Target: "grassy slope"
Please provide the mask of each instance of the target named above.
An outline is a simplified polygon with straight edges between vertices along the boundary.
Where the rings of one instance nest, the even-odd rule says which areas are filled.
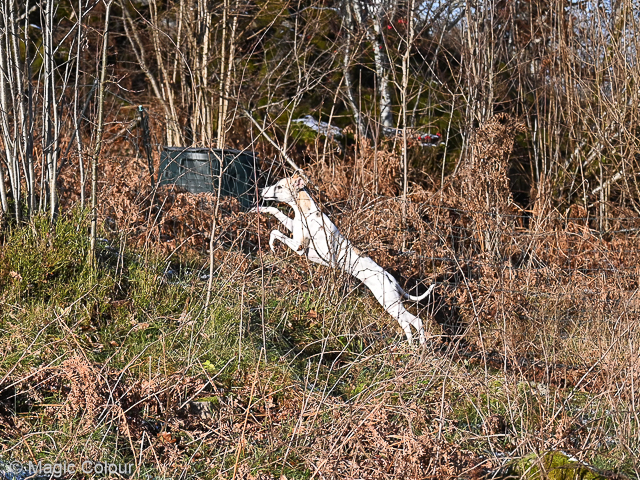
[[[0,421],[1,457],[6,459],[80,462],[88,460],[135,464],[136,475],[205,478],[313,478],[473,478],[502,466],[508,458],[535,451],[579,449],[580,458],[606,470],[613,469],[633,475],[638,465],[632,454],[637,447],[632,423],[625,423],[630,400],[621,399],[615,410],[600,392],[577,391],[531,380],[521,371],[465,359],[442,349],[413,350],[402,343],[399,330],[365,291],[319,267],[298,264],[294,284],[282,268],[281,256],[265,255],[233,262],[232,251],[215,275],[212,305],[204,305],[207,284],[185,269],[202,267],[202,259],[182,259],[181,271],[168,277],[164,262],[148,253],[119,251],[102,243],[99,268],[91,270],[85,262],[88,246],[82,217],[60,220],[52,232],[44,219],[7,232],[0,253]],[[314,287],[313,276],[326,275],[323,288]]]

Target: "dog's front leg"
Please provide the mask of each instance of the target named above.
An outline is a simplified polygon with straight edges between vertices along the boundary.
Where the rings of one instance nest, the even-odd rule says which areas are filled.
[[[271,207],[266,207],[258,209],[254,207],[249,212],[267,213],[273,215],[284,227],[290,231],[294,230],[293,229],[293,219],[292,219],[276,208],[269,206]]]
[[[301,243],[287,236],[278,230],[273,230],[270,235],[270,240],[269,244],[272,251],[275,253],[275,241],[278,240],[285,244],[299,255],[303,255],[305,249],[301,249]]]

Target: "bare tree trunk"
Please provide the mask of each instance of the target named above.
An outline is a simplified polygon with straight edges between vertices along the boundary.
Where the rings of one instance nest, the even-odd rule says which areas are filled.
[[[491,117],[494,100],[493,95],[493,61],[494,57],[492,37],[493,33],[493,15],[489,0],[479,0],[474,6],[466,2],[465,10],[466,22],[463,31],[465,44],[463,63],[466,73],[465,77],[467,100],[467,125],[472,128],[475,123],[481,123]]]
[[[354,11],[357,21],[364,29],[367,39],[371,44],[374,50],[374,60],[376,71],[377,86],[380,105],[380,122],[383,128],[393,128],[394,124],[391,103],[389,61],[384,40],[384,35],[381,26],[380,17],[382,6],[376,2],[372,19],[372,27],[368,26],[367,9],[372,9],[372,4],[365,4],[363,6],[359,0],[353,0]]]
[[[82,46],[83,31],[82,26],[83,9],[82,0],[78,0],[78,25],[76,63],[75,74],[74,97],[73,111],[75,128],[75,139],[77,144],[78,160],[78,164],[80,179],[80,188],[81,210],[85,207],[85,180],[84,156],[81,132],[80,128],[81,124],[81,117],[78,110],[79,102],[79,89],[80,69]]]
[[[219,95],[217,134],[216,145],[219,149],[224,147],[224,118],[223,113],[225,101],[225,94],[224,90],[226,61],[227,35],[228,22],[229,4],[229,0],[224,0],[223,10],[222,25],[221,51],[220,68]]]
[[[403,133],[402,137],[403,143],[402,153],[403,163],[403,199],[402,206],[403,236],[402,249],[406,250],[405,239],[405,234],[407,211],[408,179],[408,159],[407,130],[408,126],[407,119],[407,110],[408,106],[407,97],[408,93],[409,65],[411,51],[414,40],[414,0],[410,0],[408,7],[407,22],[409,28],[406,40],[405,38],[406,46],[402,59],[402,117]]]
[[[31,136],[26,127],[25,96],[22,94],[25,82],[23,66],[21,60],[20,50],[18,44],[17,19],[15,18],[16,8],[15,4],[12,0],[10,8],[10,21],[11,41],[13,76],[16,88],[12,88],[12,97],[18,108],[18,118],[14,120],[14,133],[16,145],[15,152],[16,156],[15,161],[15,172],[18,183],[17,197],[16,220],[20,222],[22,202],[19,158],[20,158],[25,176],[27,180],[27,164],[24,161],[32,162],[32,150],[29,146]],[[30,183],[27,181],[27,196],[30,197]],[[28,9],[28,5],[24,8]]]
[[[158,80],[149,67],[146,60],[146,53],[136,27],[127,8],[125,0],[120,0],[120,4],[123,11],[124,20],[123,23],[127,37],[140,67],[145,74],[153,90],[155,96],[162,106],[164,113],[166,122],[169,127],[167,130],[166,137],[168,144],[172,145],[174,141],[174,132],[180,132],[178,119],[175,115],[175,111],[168,105]]]
[[[200,18],[204,20],[204,26],[199,26],[202,30],[201,35],[203,39],[203,43],[201,55],[196,57],[200,59],[200,65],[198,69],[198,75],[197,79],[202,87],[197,89],[195,105],[196,110],[196,114],[200,116],[200,132],[201,140],[207,144],[212,143],[213,131],[213,111],[210,100],[207,95],[209,88],[209,66],[210,44],[212,20],[212,14],[209,10],[205,0],[198,0],[198,10]],[[224,58],[225,42],[223,39],[222,44],[222,58]],[[222,26],[224,39],[224,29],[227,27],[224,21]],[[223,60],[220,65],[224,65]],[[224,12],[227,12],[225,7]]]
[[[48,180],[48,194],[49,200],[48,204],[51,222],[55,219],[57,208],[57,178],[59,147],[59,132],[60,128],[58,106],[56,94],[56,78],[54,54],[54,40],[53,36],[55,4],[53,0],[46,0],[44,11],[43,48],[44,52],[44,97],[43,110],[44,134],[43,153],[45,154]]]
[[[374,47],[374,59],[376,67],[376,73],[378,80],[377,85],[378,85],[380,101],[380,122],[383,128],[394,128],[394,122],[392,109],[390,83],[389,60],[387,53],[379,18],[376,16],[373,21],[375,35],[369,30],[367,30],[370,40]]]
[[[11,176],[11,166],[13,162],[12,155],[12,137],[9,121],[8,114],[11,110],[11,106],[7,97],[8,86],[6,82],[6,74],[0,75],[0,119],[7,166],[12,187],[14,182]],[[0,20],[1,33],[0,38],[0,70],[3,72],[8,72],[10,67],[8,64],[10,61],[7,45],[9,41],[9,26],[7,23],[11,23],[11,17],[9,10],[13,6],[3,2],[2,20]],[[8,213],[9,207],[6,189],[4,170],[0,163],[0,196],[2,207],[2,211],[4,214]]]
[[[29,38],[28,34],[29,16],[29,1],[27,0],[25,6],[24,22],[23,29],[24,35],[23,39],[25,50],[24,72],[26,83],[27,104],[26,107],[26,117],[23,125],[23,141],[25,145],[25,153],[27,166],[25,174],[26,180],[29,209],[29,215],[33,215],[36,210],[36,183],[34,161],[34,123],[35,125],[33,98],[33,88],[32,83],[28,80],[32,77],[31,63],[28,57],[28,51],[27,47]]]
[[[150,4],[151,21],[154,26],[151,30],[156,60],[160,74],[161,84],[161,92],[162,98],[167,106],[169,112],[169,116],[167,124],[167,141],[169,145],[180,145],[182,142],[182,134],[179,122],[179,117],[177,113],[175,105],[174,92],[171,83],[171,78],[165,66],[164,55],[159,35],[159,24],[156,0],[150,0]]]
[[[96,141],[92,158],[91,173],[92,177],[91,194],[91,227],[90,250],[90,257],[91,263],[95,265],[95,254],[97,235],[97,164],[102,145],[103,129],[104,88],[106,77],[106,69],[109,29],[110,13],[112,0],[109,0],[106,4],[105,20],[104,25],[103,36],[102,55],[98,99],[98,111]]]
[[[353,82],[350,70],[352,59],[352,44],[354,33],[353,17],[351,4],[346,0],[345,5],[346,17],[343,21],[347,37],[345,43],[343,61],[343,73],[348,103],[353,113],[358,135],[363,136],[365,131],[361,116],[360,110],[356,104],[353,92]]]
[[[222,42],[221,69],[219,92],[218,129],[217,130],[217,148],[223,149],[226,143],[227,119],[232,76],[233,65],[235,54],[236,32],[238,19],[237,14],[232,17],[230,32],[227,35],[230,12],[231,10],[230,0],[224,0],[223,20],[222,31]],[[227,51],[227,42],[228,44],[228,54]]]

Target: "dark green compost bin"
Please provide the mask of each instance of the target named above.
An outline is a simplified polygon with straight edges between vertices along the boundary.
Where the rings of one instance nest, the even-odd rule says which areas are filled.
[[[232,196],[237,198],[244,209],[250,208],[255,202],[255,179],[259,176],[257,170],[257,159],[249,152],[244,152],[232,149],[216,149],[173,147],[164,147],[161,154],[160,177],[160,185],[175,185],[192,193],[216,193],[219,178],[220,166],[220,160],[224,155],[221,196]]]

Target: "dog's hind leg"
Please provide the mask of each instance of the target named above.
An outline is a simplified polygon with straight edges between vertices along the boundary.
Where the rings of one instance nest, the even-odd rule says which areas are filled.
[[[400,302],[396,302],[396,303],[385,308],[399,323],[405,333],[408,342],[411,344],[413,337],[411,327],[415,328],[419,335],[419,341],[422,346],[426,342],[423,323],[421,319],[407,311]]]
[[[392,317],[396,319],[404,331],[408,342],[411,344],[413,338],[411,327],[415,328],[419,335],[420,344],[424,344],[426,340],[422,320],[405,309],[402,303],[402,290],[393,277],[375,263],[367,269],[362,268],[357,271],[357,276],[370,290],[381,305]]]

